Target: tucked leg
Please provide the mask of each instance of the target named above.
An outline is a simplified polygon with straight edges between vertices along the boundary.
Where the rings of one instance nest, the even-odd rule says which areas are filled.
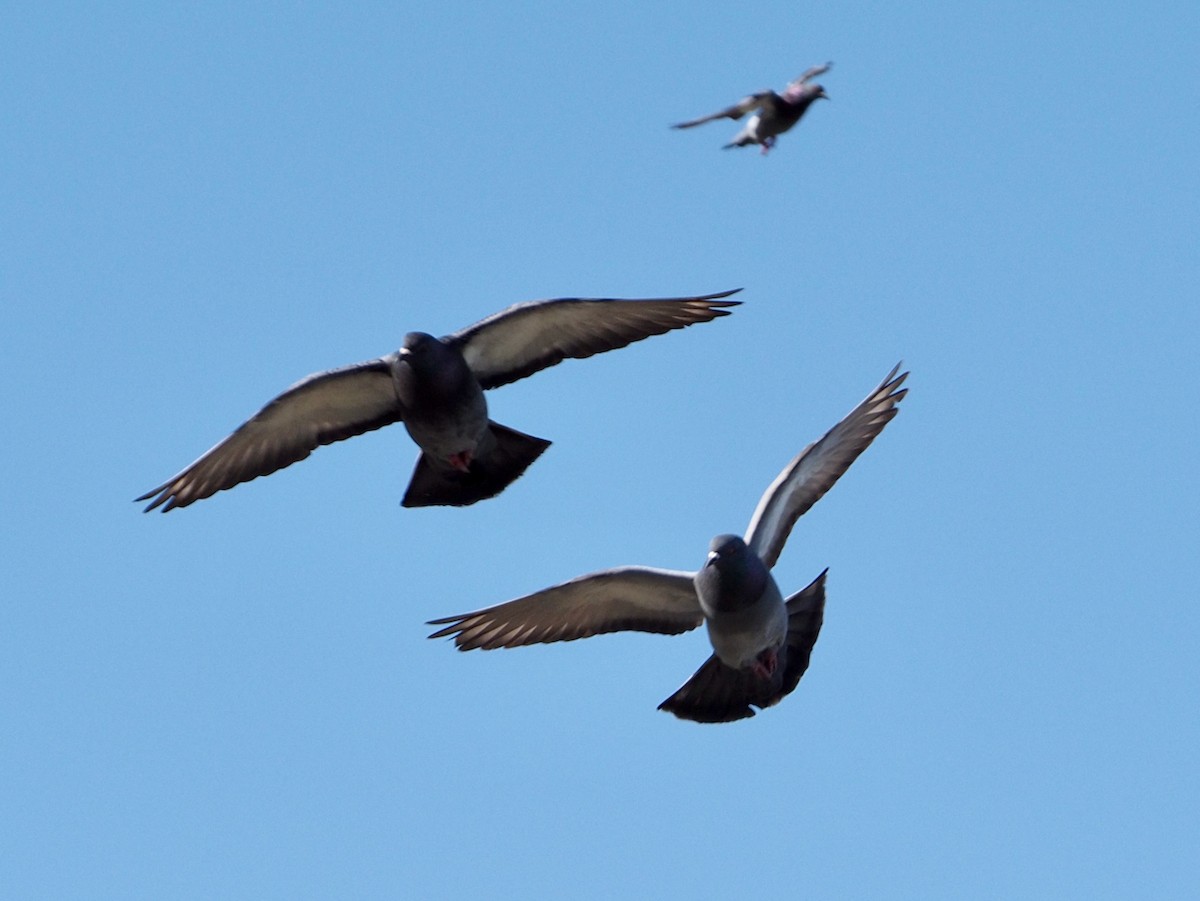
[[[451,455],[448,459],[449,464],[455,469],[465,473],[469,471],[469,468],[473,458],[472,450],[465,450]]]
[[[778,663],[778,656],[775,648],[768,648],[759,654],[754,663],[752,670],[756,676],[765,680],[769,680],[774,676]]]

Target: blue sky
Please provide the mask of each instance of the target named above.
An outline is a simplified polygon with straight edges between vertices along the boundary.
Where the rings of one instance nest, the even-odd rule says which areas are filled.
[[[359,7],[312,4],[10,8],[0,31],[2,400],[8,438],[0,447],[3,601],[0,634],[0,893],[7,897],[481,897],[1162,898],[1199,895],[1197,519],[1198,47],[1200,16],[1193,4],[726,4],[448,4]],[[445,334],[520,300],[560,296],[673,296],[742,286],[744,305],[728,318],[555,369],[489,394],[494,419],[555,443],[502,497],[463,510],[399,508],[416,450],[398,426],[323,450],[297,466],[163,517],[129,502],[182,467],[300,376],[391,352],[409,329]],[[796,529],[774,573],[789,592],[830,566],[827,620],[805,680],[781,705],[745,722],[707,728],[654,710],[709,654],[705,636],[622,635],[512,651],[464,654],[426,638],[425,620],[502,601],[593,570],[626,563],[695,569],[714,533],[743,530],[762,491],[787,461],[858,402],[900,358],[913,372],[901,415]],[[667,124],[714,110],[829,58],[829,96],[768,155],[721,150],[735,123],[673,133]]]

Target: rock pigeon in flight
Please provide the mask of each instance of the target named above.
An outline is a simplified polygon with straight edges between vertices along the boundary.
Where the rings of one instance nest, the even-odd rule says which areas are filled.
[[[460,650],[489,649],[577,639],[622,629],[676,635],[705,623],[714,653],[682,687],[658,707],[681,718],[701,722],[726,722],[755,715],[752,707],[770,707],[792,692],[805,671],[822,623],[826,573],[822,572],[809,586],[785,600],[770,572],[798,518],[819,500],[892,419],[908,389],[901,387],[909,373],[898,374],[899,364],[873,392],[819,440],[805,448],[768,487],[752,517],[745,538],[722,534],[712,540],[704,566],[696,573],[632,566],[604,570],[477,612],[430,621],[441,628],[429,637],[452,637]]]
[[[741,289],[696,297],[640,300],[567,298],[520,303],[441,339],[421,332],[407,333],[399,350],[377,359],[308,376],[279,395],[233,433],[171,479],[135,500],[151,502],[145,509],[183,507],[245,481],[267,475],[307,457],[314,449],[401,421],[421,451],[402,505],[409,507],[436,505],[465,506],[497,495],[520,475],[551,443],[490,421],[483,391],[510,383],[570,358],[584,358],[649,337],[726,315],[739,301],[723,300]]]
[[[830,62],[809,69],[789,84],[781,94],[768,90],[749,95],[733,106],[707,116],[676,124],[672,128],[685,129],[723,118],[738,120],[748,113],[757,110],[743,128],[724,149],[760,143],[764,156],[774,145],[778,136],[792,128],[817,99],[829,99],[823,87],[809,82],[827,71],[833,66]]]

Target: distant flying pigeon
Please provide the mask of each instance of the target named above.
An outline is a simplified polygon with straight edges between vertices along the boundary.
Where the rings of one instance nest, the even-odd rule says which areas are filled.
[[[781,94],[768,90],[749,95],[733,106],[713,114],[677,124],[671,127],[680,129],[689,128],[723,118],[738,120],[747,113],[757,110],[743,128],[724,149],[761,143],[764,156],[773,146],[778,136],[792,128],[816,99],[829,98],[820,84],[808,84],[810,80],[828,71],[834,65],[830,62],[809,69],[789,84]]]
[[[478,612],[431,621],[430,625],[445,626],[429,637],[452,636],[459,650],[489,649],[577,639],[621,629],[677,635],[706,623],[714,653],[680,689],[658,708],[696,722],[726,722],[755,715],[751,705],[765,709],[791,693],[804,673],[823,620],[826,572],[785,602],[771,572],[796,520],[820,499],[897,413],[907,372],[897,376],[898,364],[873,393],[818,441],[804,449],[769,486],[752,517],[746,536],[720,535],[712,540],[706,561],[698,573],[629,566],[600,571]]]
[[[408,332],[399,351],[374,360],[311,375],[287,389],[225,439],[177,475],[136,500],[152,500],[145,509],[183,507],[220,491],[302,460],[316,448],[401,421],[422,451],[402,503],[406,507],[437,505],[465,506],[495,496],[520,476],[551,443],[490,421],[483,391],[513,382],[570,358],[584,358],[675,329],[723,316],[741,301],[721,300],[742,289],[695,297],[641,300],[567,298],[520,303],[441,339],[419,332]]]

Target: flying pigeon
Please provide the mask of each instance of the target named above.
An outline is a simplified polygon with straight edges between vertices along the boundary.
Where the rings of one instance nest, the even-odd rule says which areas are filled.
[[[443,626],[429,637],[452,637],[459,650],[490,649],[578,639],[621,629],[675,635],[705,624],[714,653],[684,685],[658,707],[681,718],[706,723],[731,721],[755,715],[752,707],[767,708],[791,693],[804,673],[823,620],[826,572],[785,602],[771,572],[797,519],[824,495],[898,412],[898,405],[907,392],[898,364],[872,393],[818,441],[805,448],[768,487],[752,517],[745,538],[723,534],[713,539],[703,567],[696,573],[632,566],[603,570],[481,611],[430,621],[430,625]]]
[[[723,300],[741,289],[702,296],[643,300],[566,298],[519,303],[441,339],[421,332],[408,332],[399,350],[378,359],[311,375],[287,389],[220,443],[171,479],[135,500],[151,502],[144,510],[180,508],[240,483],[269,474],[305,458],[316,448],[401,421],[421,451],[402,504],[407,507],[438,505],[465,506],[497,495],[518,478],[551,443],[490,421],[483,391],[513,382],[570,358],[584,358],[652,336],[722,316],[741,301]]]
[[[820,84],[809,84],[810,80],[828,71],[834,65],[830,62],[809,69],[789,84],[781,94],[766,90],[747,96],[733,106],[713,114],[673,125],[676,129],[685,129],[723,118],[738,120],[751,111],[757,111],[729,144],[724,145],[725,149],[760,143],[763,156],[774,146],[778,136],[792,128],[800,119],[812,103],[818,99],[830,99]]]

